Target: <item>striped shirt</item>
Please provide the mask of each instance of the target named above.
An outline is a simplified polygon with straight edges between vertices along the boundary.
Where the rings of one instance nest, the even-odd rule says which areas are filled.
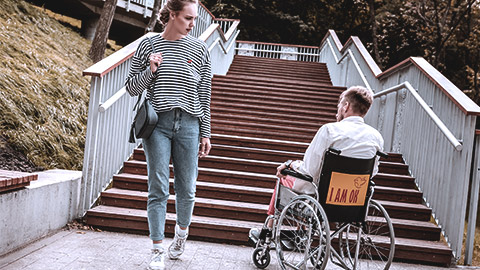
[[[153,52],[150,43],[147,38],[141,41],[133,57],[129,73],[125,83],[127,92],[132,96],[140,95],[147,88],[147,98],[151,100],[153,106],[156,112],[163,112],[178,108],[200,119],[200,133],[201,137],[206,138],[210,137],[211,128],[210,121],[211,81],[212,75],[211,68],[210,57],[206,44],[193,36],[188,35],[181,39],[172,41],[164,39],[160,34],[150,38],[156,51],[162,53],[163,61],[158,67],[156,72],[152,74],[149,63],[149,56]]]

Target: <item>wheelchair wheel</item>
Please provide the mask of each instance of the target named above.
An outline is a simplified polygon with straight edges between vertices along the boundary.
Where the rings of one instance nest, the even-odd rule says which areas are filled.
[[[266,249],[262,247],[259,247],[255,249],[252,256],[253,261],[256,267],[262,269],[266,268],[270,263],[271,257],[268,249]]]
[[[323,270],[326,267],[330,252],[330,233],[328,221],[325,213],[318,202],[309,196],[303,195],[294,198],[283,210],[278,221],[275,236],[277,255],[281,269],[305,269],[310,268]]]
[[[391,220],[386,211],[377,201],[371,199],[368,209],[369,214],[365,222],[349,224],[344,231],[339,234],[339,244],[340,254],[345,264],[351,269],[389,269],[394,255],[395,245],[394,232]],[[358,249],[358,259],[356,259],[356,252]]]

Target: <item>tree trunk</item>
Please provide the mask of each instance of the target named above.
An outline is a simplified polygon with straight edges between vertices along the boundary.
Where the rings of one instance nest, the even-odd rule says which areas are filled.
[[[90,49],[89,54],[90,57],[95,63],[103,59],[106,47],[109,32],[113,19],[115,13],[115,9],[117,4],[117,0],[106,0],[103,8],[95,34],[95,36]]]
[[[378,66],[382,69],[382,62],[379,53],[378,45],[377,30],[377,25],[375,15],[375,11],[374,0],[368,0],[369,9],[370,17],[370,21],[372,29],[372,36],[373,50],[374,56]]]
[[[151,32],[154,30],[156,23],[158,20],[162,0],[155,0],[152,12],[152,16],[151,14],[150,20],[145,30],[145,33]]]

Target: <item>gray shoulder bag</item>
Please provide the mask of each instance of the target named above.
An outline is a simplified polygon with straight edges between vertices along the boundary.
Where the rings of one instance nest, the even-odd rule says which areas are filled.
[[[129,141],[131,143],[135,143],[135,139],[148,139],[152,133],[156,126],[158,121],[158,116],[153,107],[149,99],[146,98],[146,93],[143,103],[139,106],[138,106],[143,95],[142,93],[138,98],[133,110],[137,109],[136,114],[131,126]],[[155,53],[155,49],[152,42],[150,38],[148,39],[152,48],[153,53]]]

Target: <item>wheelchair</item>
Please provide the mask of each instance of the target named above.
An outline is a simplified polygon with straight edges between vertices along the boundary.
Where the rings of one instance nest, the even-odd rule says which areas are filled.
[[[257,239],[250,234],[249,240],[255,247],[252,257],[254,263],[258,268],[263,269],[269,265],[271,259],[270,250],[275,249],[280,267],[284,269],[325,269],[329,259],[335,264],[345,269],[389,269],[394,256],[395,244],[394,232],[391,219],[380,203],[372,199],[375,185],[371,179],[376,156],[371,159],[361,159],[342,156],[339,150],[331,148],[326,151],[318,186],[314,183],[312,178],[289,169],[284,169],[282,173],[311,183],[314,187],[314,194],[298,194],[291,189],[280,184],[280,179],[277,180],[275,198],[275,213],[266,218],[261,234]],[[267,223],[273,218],[273,225],[270,236],[266,234]],[[377,152],[377,156],[388,156],[383,153]]]

